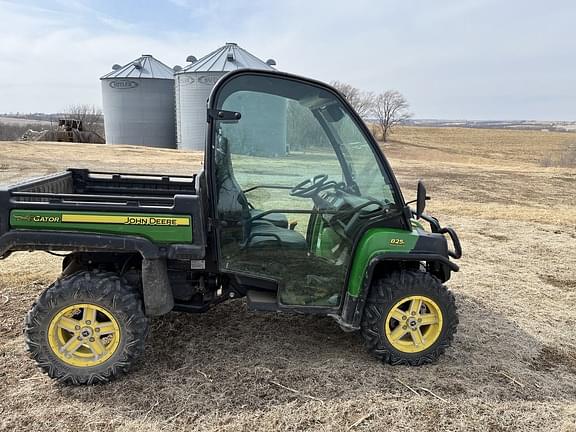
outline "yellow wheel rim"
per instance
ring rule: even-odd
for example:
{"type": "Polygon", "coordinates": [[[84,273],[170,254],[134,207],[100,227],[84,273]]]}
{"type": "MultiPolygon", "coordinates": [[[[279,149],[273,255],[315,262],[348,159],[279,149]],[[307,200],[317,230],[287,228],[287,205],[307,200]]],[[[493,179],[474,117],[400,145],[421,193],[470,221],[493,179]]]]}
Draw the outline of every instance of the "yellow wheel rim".
{"type": "Polygon", "coordinates": [[[416,353],[421,352],[431,347],[440,336],[443,326],[443,317],[440,309],[436,302],[425,296],[408,296],[399,301],[392,307],[385,320],[385,334],[390,344],[397,350],[406,353],[416,353]]]}
{"type": "Polygon", "coordinates": [[[53,317],[50,323],[48,333],[48,340],[50,347],[55,355],[66,364],[77,367],[91,367],[99,365],[108,360],[116,351],[120,342],[120,329],[118,323],[112,314],[102,307],[92,304],[76,304],[64,308],[53,317]]]}

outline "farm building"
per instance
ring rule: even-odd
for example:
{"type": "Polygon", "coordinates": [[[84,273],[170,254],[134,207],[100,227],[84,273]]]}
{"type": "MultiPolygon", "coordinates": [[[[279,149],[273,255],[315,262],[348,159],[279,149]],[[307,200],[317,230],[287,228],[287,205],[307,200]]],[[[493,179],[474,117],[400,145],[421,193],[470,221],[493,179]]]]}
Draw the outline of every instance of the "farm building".
{"type": "MultiPolygon", "coordinates": [[[[175,73],[176,119],[177,145],[180,150],[203,150],[205,145],[206,123],[206,103],[212,89],[218,80],[229,71],[246,68],[271,70],[276,63],[274,60],[263,61],[234,43],[228,43],[175,73]]],[[[246,112],[242,112],[243,130],[251,130],[251,139],[262,140],[262,151],[266,153],[277,154],[285,153],[286,146],[285,125],[271,124],[279,119],[283,120],[284,116],[276,114],[286,109],[284,102],[279,102],[273,97],[266,98],[262,97],[262,103],[267,106],[268,110],[259,110],[260,116],[246,112]],[[266,118],[262,117],[261,112],[268,112],[266,118]],[[267,131],[275,131],[272,137],[267,131]],[[245,126],[249,123],[250,127],[245,126]]]]}
{"type": "Polygon", "coordinates": [[[112,71],[101,77],[103,105],[106,139],[108,144],[127,144],[167,148],[176,148],[175,142],[174,83],[173,70],[162,62],[149,55],[142,55],[141,57],[123,66],[114,65],[112,71]]]}
{"type": "MultiPolygon", "coordinates": [[[[191,151],[204,149],[206,129],[206,102],[215,83],[229,71],[245,68],[271,70],[276,63],[273,59],[263,61],[234,43],[226,44],[198,60],[191,55],[186,59],[191,63],[183,68],[176,66],[172,69],[150,55],[145,55],[123,66],[114,65],[112,71],[101,77],[106,140],[110,144],[127,144],[178,149],[191,151]]],[[[265,110],[259,109],[259,113],[251,113],[248,108],[242,110],[244,129],[251,133],[244,139],[250,139],[262,155],[280,155],[286,152],[285,102],[271,96],[260,95],[260,106],[266,106],[265,110]]],[[[242,95],[238,95],[234,102],[241,111],[242,95]]]]}

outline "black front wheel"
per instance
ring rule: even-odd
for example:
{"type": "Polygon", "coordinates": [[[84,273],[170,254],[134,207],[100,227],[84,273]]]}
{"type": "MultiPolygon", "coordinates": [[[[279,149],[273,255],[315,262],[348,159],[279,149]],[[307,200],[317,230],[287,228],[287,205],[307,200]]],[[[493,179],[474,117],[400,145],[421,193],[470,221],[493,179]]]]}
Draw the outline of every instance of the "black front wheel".
{"type": "Polygon", "coordinates": [[[27,315],[25,333],[28,351],[39,367],[52,378],[73,385],[104,383],[127,371],[130,366],[143,352],[148,323],[143,311],[141,298],[138,290],[130,286],[125,279],[114,273],[82,271],[58,280],[41,294],[27,315]]]}
{"type": "Polygon", "coordinates": [[[402,271],[393,273],[377,280],[372,285],[364,313],[362,324],[362,334],[368,349],[384,362],[390,364],[421,365],[431,363],[438,359],[451,344],[458,325],[458,319],[454,296],[437,278],[428,273],[413,271],[402,271]]]}

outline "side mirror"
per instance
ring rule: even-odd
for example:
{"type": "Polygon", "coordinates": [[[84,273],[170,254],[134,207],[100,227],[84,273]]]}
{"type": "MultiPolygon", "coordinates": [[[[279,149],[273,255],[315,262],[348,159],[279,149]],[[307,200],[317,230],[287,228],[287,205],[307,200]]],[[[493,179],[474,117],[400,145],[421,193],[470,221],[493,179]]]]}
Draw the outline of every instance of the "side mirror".
{"type": "Polygon", "coordinates": [[[417,218],[420,218],[424,212],[426,205],[426,201],[428,198],[426,188],[422,180],[418,181],[417,191],[417,195],[416,204],[417,202],[416,214],[417,218]]]}

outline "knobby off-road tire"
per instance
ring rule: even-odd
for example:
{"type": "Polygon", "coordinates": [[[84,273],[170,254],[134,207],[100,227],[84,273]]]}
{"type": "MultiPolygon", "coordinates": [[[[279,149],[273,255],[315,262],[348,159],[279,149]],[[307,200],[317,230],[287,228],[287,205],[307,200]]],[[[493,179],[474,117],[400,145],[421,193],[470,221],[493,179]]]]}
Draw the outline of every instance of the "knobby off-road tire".
{"type": "Polygon", "coordinates": [[[437,360],[451,344],[458,325],[458,319],[454,296],[437,278],[426,272],[410,271],[403,271],[390,274],[373,282],[363,316],[361,332],[368,350],[384,362],[394,365],[406,365],[417,366],[431,363],[437,360]]]}
{"type": "Polygon", "coordinates": [[[148,329],[148,321],[143,311],[142,300],[138,290],[129,285],[125,279],[114,273],[94,271],[82,271],[58,280],[41,294],[27,314],[25,322],[25,336],[27,349],[39,368],[52,378],[64,383],[75,385],[105,383],[127,372],[132,363],[144,352],[144,344],[148,329]]]}

